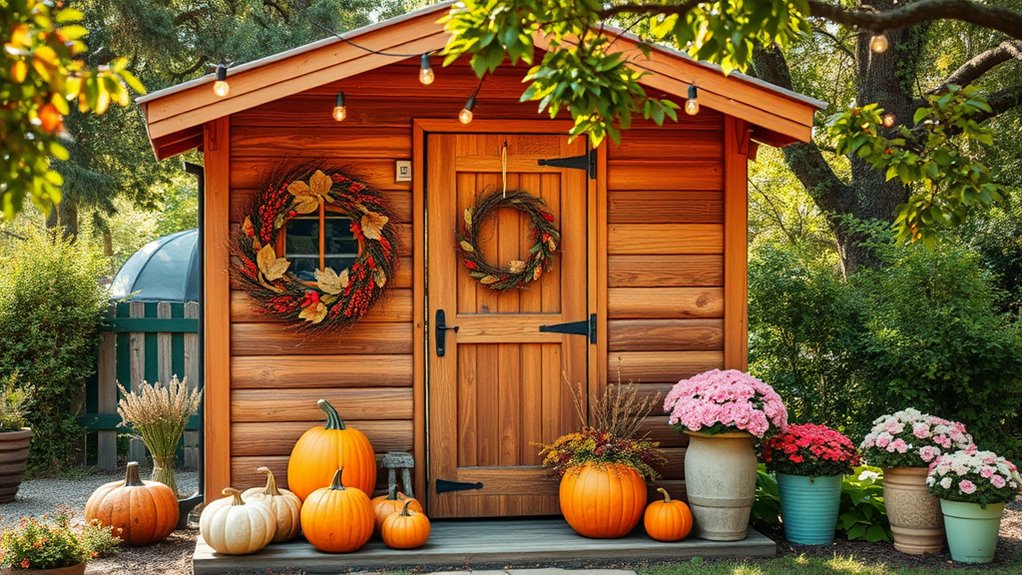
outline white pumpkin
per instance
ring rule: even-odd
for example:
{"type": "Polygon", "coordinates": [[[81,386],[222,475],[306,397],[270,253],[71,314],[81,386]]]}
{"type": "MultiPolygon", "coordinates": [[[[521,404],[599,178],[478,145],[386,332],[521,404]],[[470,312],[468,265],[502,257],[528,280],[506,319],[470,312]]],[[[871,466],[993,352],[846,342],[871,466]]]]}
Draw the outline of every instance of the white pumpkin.
{"type": "Polygon", "coordinates": [[[218,553],[228,555],[237,555],[255,553],[266,547],[272,540],[276,533],[276,522],[270,508],[264,503],[255,501],[248,503],[242,500],[240,490],[228,487],[222,491],[224,498],[209,503],[202,512],[199,523],[200,533],[206,543],[218,553]]]}
{"type": "Polygon", "coordinates": [[[246,503],[255,502],[262,502],[270,508],[276,523],[276,534],[272,542],[284,542],[294,538],[300,533],[300,512],[302,504],[301,499],[291,491],[278,488],[274,475],[269,468],[262,466],[257,468],[258,472],[266,474],[267,478],[265,487],[257,487],[248,489],[242,493],[241,497],[246,503]]]}

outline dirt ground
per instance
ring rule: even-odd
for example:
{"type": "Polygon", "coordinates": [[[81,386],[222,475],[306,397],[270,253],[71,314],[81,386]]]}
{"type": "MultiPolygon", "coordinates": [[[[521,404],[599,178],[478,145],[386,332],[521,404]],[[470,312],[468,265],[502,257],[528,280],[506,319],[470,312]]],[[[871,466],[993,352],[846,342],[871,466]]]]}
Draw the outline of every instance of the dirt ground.
{"type": "MultiPolygon", "coordinates": [[[[160,544],[144,548],[127,548],[115,556],[98,560],[88,566],[85,575],[191,575],[191,558],[197,534],[196,530],[176,531],[169,539],[160,544]]],[[[853,542],[841,540],[830,546],[792,546],[782,539],[779,533],[767,533],[778,542],[778,555],[801,555],[830,558],[835,555],[852,557],[867,563],[883,563],[892,567],[916,567],[942,571],[956,567],[947,552],[917,557],[896,552],[890,544],[880,543],[853,542]]],[[[1015,503],[1009,506],[1002,521],[1001,536],[994,565],[1003,564],[1010,560],[1022,558],[1022,503],[1015,503]]],[[[961,569],[976,572],[982,572],[983,566],[961,569]]]]}

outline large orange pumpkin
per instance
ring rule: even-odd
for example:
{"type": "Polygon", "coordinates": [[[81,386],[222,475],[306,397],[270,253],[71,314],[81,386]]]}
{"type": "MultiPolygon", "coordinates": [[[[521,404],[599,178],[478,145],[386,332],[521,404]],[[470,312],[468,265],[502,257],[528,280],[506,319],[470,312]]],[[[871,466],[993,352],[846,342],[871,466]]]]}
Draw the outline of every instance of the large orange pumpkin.
{"type": "Polygon", "coordinates": [[[104,484],[94,491],[87,501],[85,513],[87,521],[98,520],[103,526],[112,526],[117,534],[127,543],[134,546],[146,545],[164,540],[176,527],[179,516],[178,498],[169,487],[159,482],[140,480],[136,461],[127,464],[124,480],[104,484]]]}
{"type": "Polygon", "coordinates": [[[344,487],[342,480],[342,470],[337,468],[329,486],[317,489],[305,500],[301,509],[301,527],[305,538],[319,551],[334,553],[344,553],[356,551],[367,543],[373,534],[374,516],[368,496],[359,489],[344,487]]]}
{"type": "Polygon", "coordinates": [[[359,430],[347,427],[334,407],[327,400],[320,399],[317,404],[327,415],[327,425],[312,427],[300,437],[292,450],[288,465],[288,488],[304,501],[315,490],[330,484],[332,476],[337,469],[342,468],[344,474],[343,481],[346,486],[358,489],[370,497],[375,489],[377,469],[374,450],[368,438],[359,430]]]}
{"type": "Polygon", "coordinates": [[[397,549],[412,549],[420,547],[428,540],[431,529],[430,521],[424,513],[409,510],[413,503],[418,503],[411,499],[406,499],[400,511],[390,514],[382,524],[381,532],[384,543],[389,547],[397,549]]]}
{"type": "Polygon", "coordinates": [[[644,526],[648,535],[652,538],[659,541],[670,542],[680,541],[690,534],[693,524],[692,514],[688,506],[680,500],[672,500],[668,492],[663,487],[656,490],[663,495],[664,500],[651,502],[644,513],[644,526]]]}
{"type": "Polygon", "coordinates": [[[374,534],[380,534],[380,530],[385,519],[392,514],[401,511],[407,501],[410,505],[409,510],[419,513],[424,513],[422,506],[416,499],[407,497],[406,495],[398,491],[396,485],[390,487],[388,494],[379,496],[372,499],[371,502],[375,517],[375,523],[374,534]]]}
{"type": "Polygon", "coordinates": [[[588,464],[569,469],[561,479],[559,493],[560,506],[562,514],[571,527],[581,535],[593,538],[616,538],[625,536],[634,529],[642,517],[647,497],[646,484],[642,477],[633,467],[623,464],[588,464]]]}

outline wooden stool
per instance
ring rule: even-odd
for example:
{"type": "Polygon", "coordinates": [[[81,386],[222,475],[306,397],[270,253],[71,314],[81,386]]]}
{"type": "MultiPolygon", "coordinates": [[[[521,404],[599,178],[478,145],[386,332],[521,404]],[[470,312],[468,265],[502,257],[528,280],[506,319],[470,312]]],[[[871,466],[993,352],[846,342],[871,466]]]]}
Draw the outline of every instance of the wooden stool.
{"type": "Polygon", "coordinates": [[[397,470],[401,469],[401,481],[404,487],[402,492],[410,498],[414,498],[411,474],[411,470],[414,466],[414,458],[410,453],[404,452],[387,452],[383,458],[383,467],[388,470],[388,491],[397,485],[397,470]]]}

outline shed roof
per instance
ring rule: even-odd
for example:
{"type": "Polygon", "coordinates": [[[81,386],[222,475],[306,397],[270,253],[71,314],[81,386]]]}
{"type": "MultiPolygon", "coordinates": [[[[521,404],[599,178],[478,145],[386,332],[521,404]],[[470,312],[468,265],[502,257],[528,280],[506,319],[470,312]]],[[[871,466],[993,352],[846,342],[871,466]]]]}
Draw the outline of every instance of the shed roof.
{"type": "MultiPolygon", "coordinates": [[[[149,94],[138,99],[146,118],[148,132],[157,157],[162,159],[201,146],[203,123],[393,63],[394,57],[370,53],[348,42],[357,38],[360,46],[379,51],[419,54],[442,50],[449,36],[437,21],[453,2],[444,2],[348,32],[341,38],[331,37],[231,68],[230,74],[231,92],[225,99],[215,96],[209,86],[216,78],[211,74],[149,94]]],[[[695,60],[683,53],[663,46],[650,46],[634,35],[608,28],[603,32],[620,37],[612,46],[613,50],[626,53],[632,67],[647,73],[639,80],[646,86],[684,99],[689,85],[696,84],[700,90],[700,104],[744,120],[752,126],[754,139],[774,146],[809,140],[815,111],[826,107],[826,103],[740,73],[725,75],[718,66],[695,60]]],[[[544,49],[548,46],[543,36],[536,36],[536,47],[544,49]]]]}

